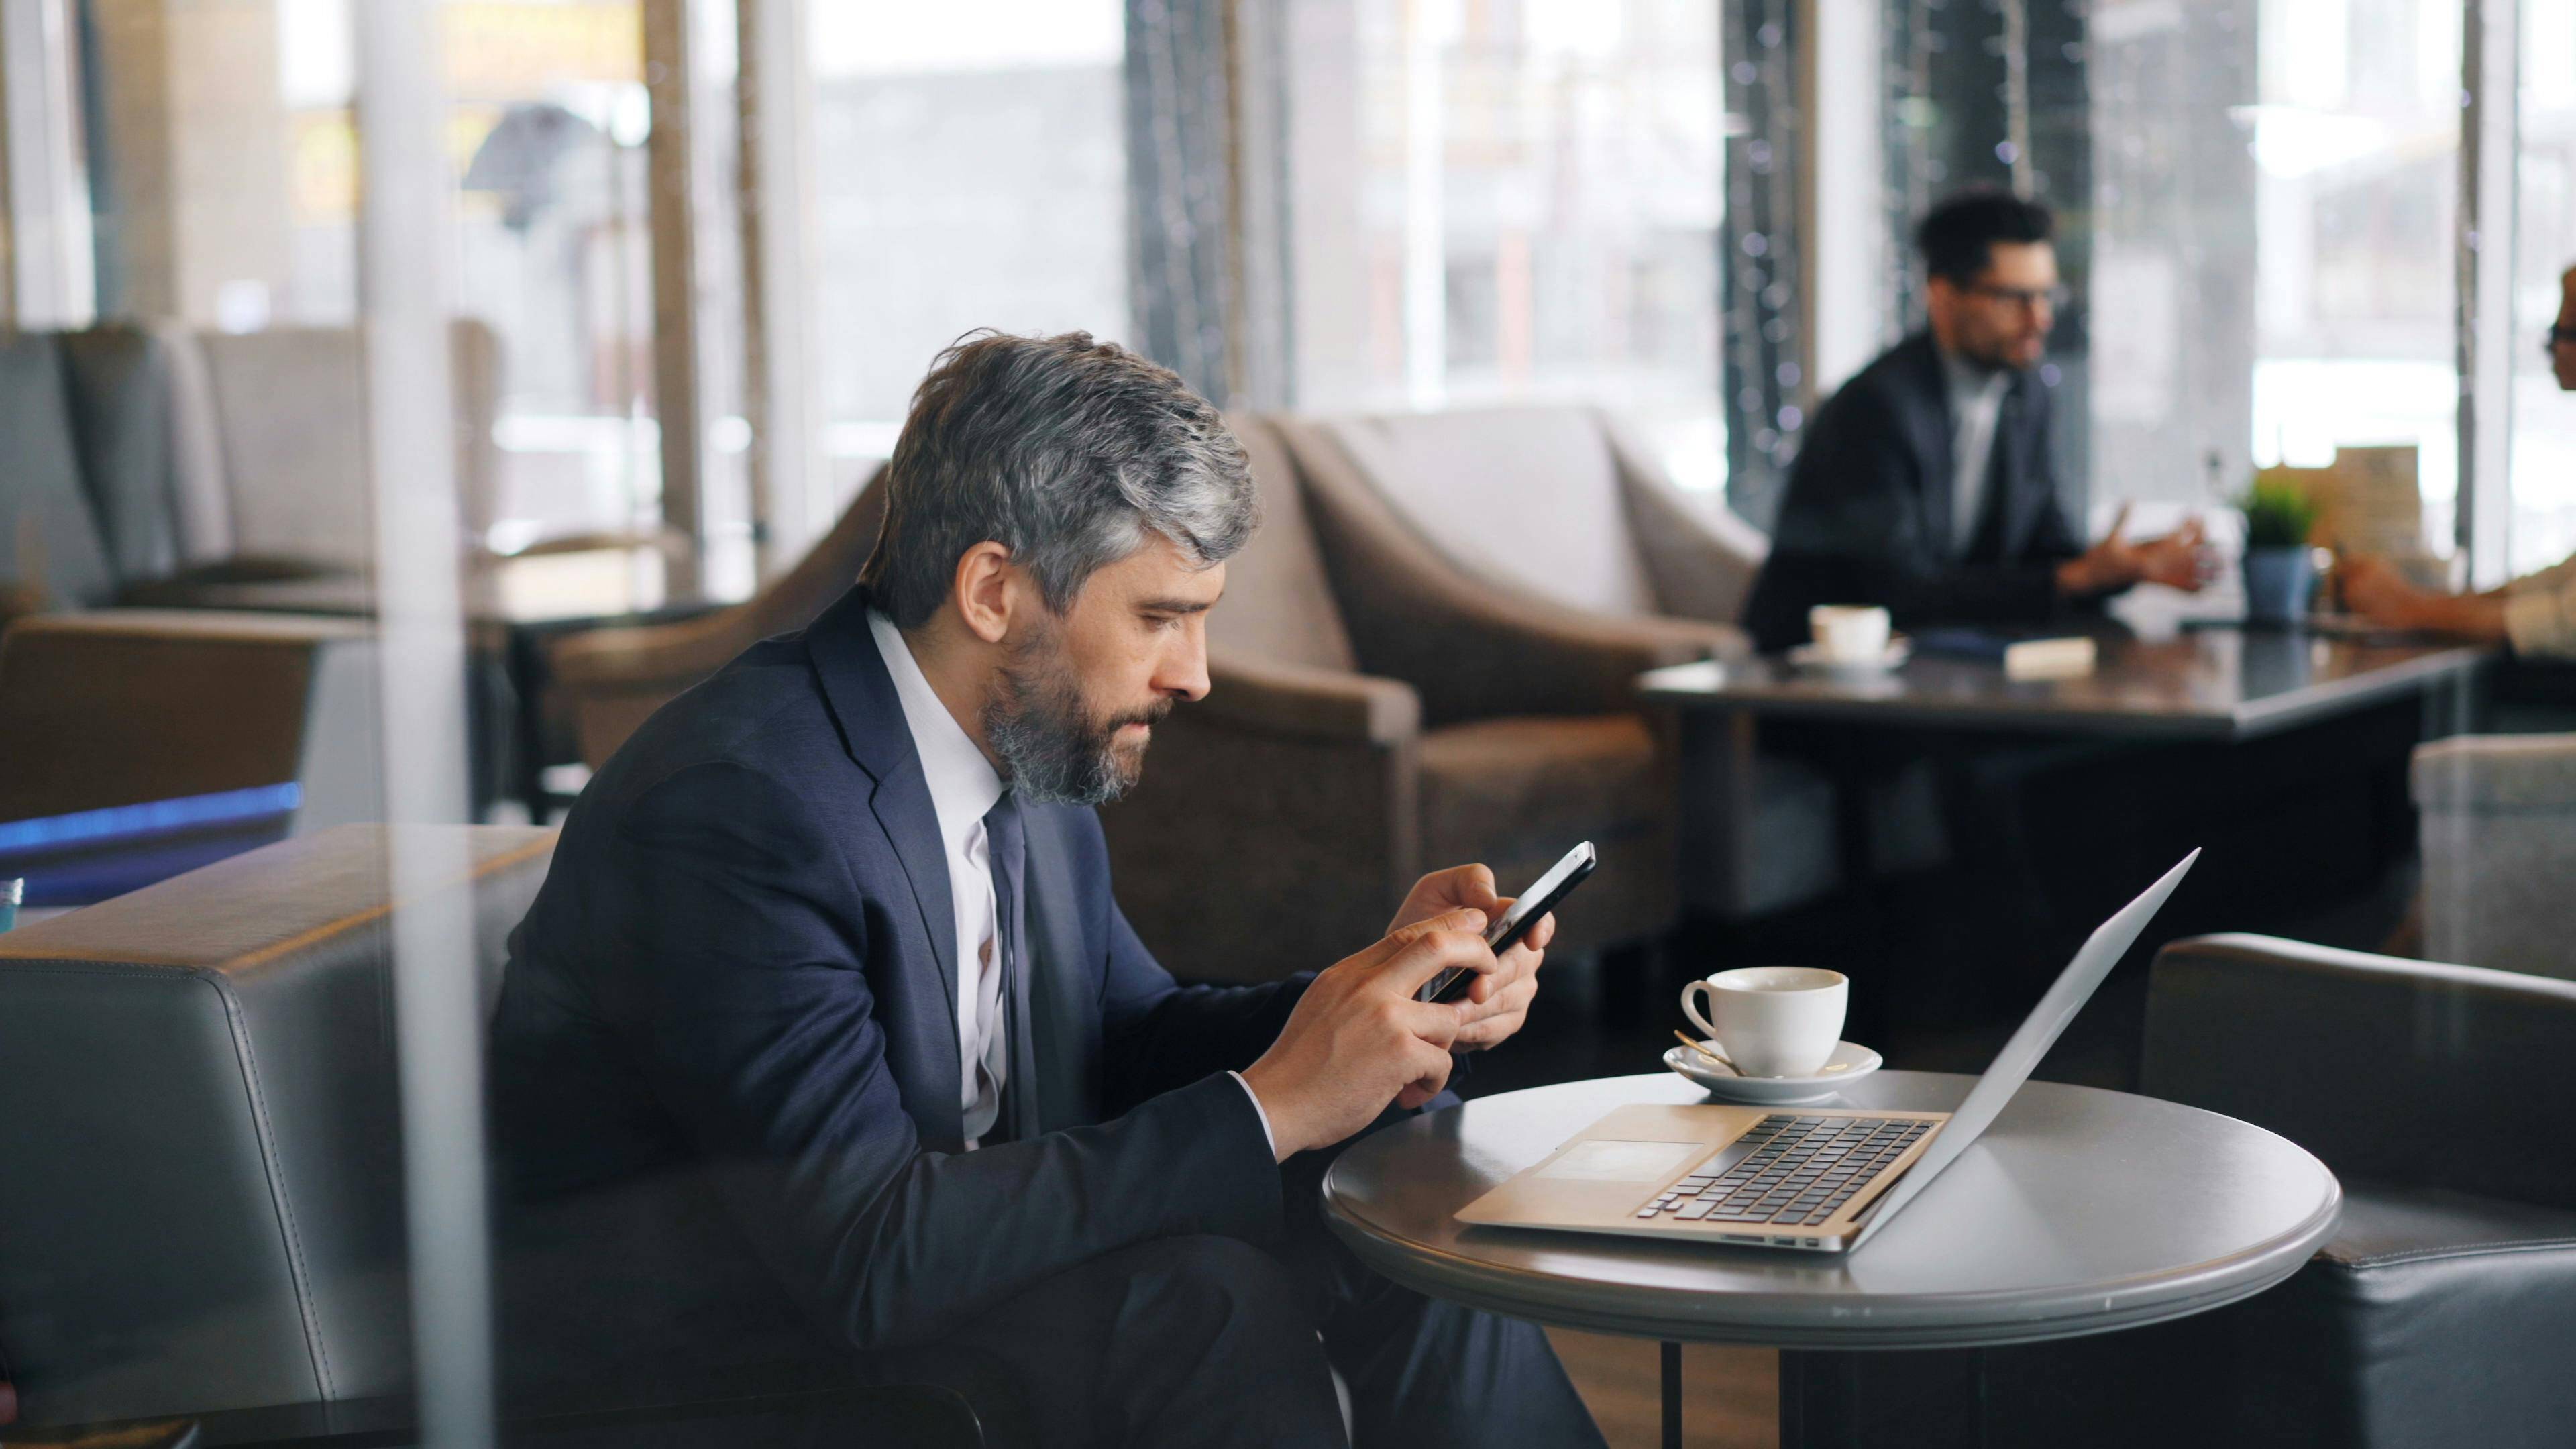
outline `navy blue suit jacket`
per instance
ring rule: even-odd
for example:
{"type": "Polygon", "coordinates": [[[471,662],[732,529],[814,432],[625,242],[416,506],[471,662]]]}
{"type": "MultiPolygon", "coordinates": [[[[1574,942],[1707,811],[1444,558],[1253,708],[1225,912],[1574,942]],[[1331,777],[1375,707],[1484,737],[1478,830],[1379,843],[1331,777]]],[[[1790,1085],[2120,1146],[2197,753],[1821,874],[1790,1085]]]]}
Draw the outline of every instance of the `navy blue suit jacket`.
{"type": "Polygon", "coordinates": [[[2038,624],[2071,607],[2056,591],[2055,565],[2084,551],[2063,507],[2052,459],[2049,392],[2029,371],[2016,372],[2002,401],[1992,453],[1989,527],[1957,558],[1953,547],[1954,429],[1938,347],[1926,331],[1913,335],[1860,371],[1818,410],[1794,462],[1768,556],[1746,606],[1745,625],[1762,650],[1780,650],[1808,638],[1807,610],[1817,604],[1876,604],[1888,608],[1900,628],[1942,623],[2038,624]]]}
{"type": "Polygon", "coordinates": [[[1222,1072],[1247,1065],[1277,1036],[1305,981],[1232,989],[1178,987],[1140,942],[1114,903],[1100,825],[1087,808],[1026,807],[1025,921],[1005,1116],[1015,1141],[962,1152],[954,920],[937,817],[902,711],[855,589],[807,630],[760,644],[655,714],[591,781],[566,822],[547,882],[513,938],[492,1037],[494,1128],[509,1192],[505,1300],[517,1306],[503,1350],[537,1377],[595,1375],[660,1361],[747,1360],[804,1346],[846,1350],[925,1342],[1033,1284],[1098,1255],[1161,1235],[1223,1234],[1263,1243],[1280,1231],[1282,1182],[1248,1093],[1222,1072]]]}

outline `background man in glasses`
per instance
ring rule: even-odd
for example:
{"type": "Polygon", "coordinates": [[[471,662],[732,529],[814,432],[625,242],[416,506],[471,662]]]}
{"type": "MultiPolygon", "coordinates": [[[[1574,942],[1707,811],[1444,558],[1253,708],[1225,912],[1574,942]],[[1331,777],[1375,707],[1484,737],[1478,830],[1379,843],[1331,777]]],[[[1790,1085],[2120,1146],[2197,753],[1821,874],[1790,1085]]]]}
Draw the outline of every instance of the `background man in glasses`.
{"type": "Polygon", "coordinates": [[[2197,523],[2161,540],[2130,542],[2121,523],[2088,550],[2065,516],[2052,463],[2049,395],[2035,374],[2062,295],[2047,209],[2001,191],[1977,188],[1954,196],[1925,216],[1917,235],[1926,268],[1928,326],[1876,359],[1820,409],[1795,464],[1775,530],[1774,547],[1748,605],[1747,622],[1761,648],[1776,650],[1805,640],[1807,609],[1820,603],[1882,604],[1902,627],[1936,622],[2034,624],[2146,580],[2196,590],[2202,575],[2202,544],[2197,523]]]}
{"type": "MultiPolygon", "coordinates": [[[[2508,644],[2519,658],[2576,661],[2576,559],[2570,559],[2482,594],[2448,595],[2419,590],[2396,567],[2382,558],[2363,556],[2344,560],[2336,577],[2345,607],[2378,625],[2508,644]]],[[[2544,340],[2560,390],[2576,393],[2576,266],[2562,275],[2562,300],[2558,315],[2544,340]]]]}

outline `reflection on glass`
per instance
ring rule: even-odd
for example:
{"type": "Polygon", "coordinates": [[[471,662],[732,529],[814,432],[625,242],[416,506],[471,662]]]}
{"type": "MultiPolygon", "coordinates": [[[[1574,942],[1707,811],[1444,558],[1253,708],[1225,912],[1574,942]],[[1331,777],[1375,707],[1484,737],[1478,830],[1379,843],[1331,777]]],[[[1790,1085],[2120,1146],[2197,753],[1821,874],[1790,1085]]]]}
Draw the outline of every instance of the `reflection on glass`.
{"type": "Polygon", "coordinates": [[[1723,128],[1716,7],[1659,0],[1545,0],[1512,7],[1358,0],[1293,14],[1290,58],[1296,367],[1299,404],[1320,409],[1471,405],[1541,397],[1605,402],[1646,429],[1679,483],[1713,491],[1724,484],[1723,431],[1717,405],[1717,229],[1722,212],[1723,128]]]}

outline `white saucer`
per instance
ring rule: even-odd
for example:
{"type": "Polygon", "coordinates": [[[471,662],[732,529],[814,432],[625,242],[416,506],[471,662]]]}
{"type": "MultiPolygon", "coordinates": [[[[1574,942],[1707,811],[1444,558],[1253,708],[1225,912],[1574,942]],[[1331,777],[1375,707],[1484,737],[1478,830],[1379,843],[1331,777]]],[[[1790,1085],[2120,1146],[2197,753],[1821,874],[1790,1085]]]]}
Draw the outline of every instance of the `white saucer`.
{"type": "Polygon", "coordinates": [[[1665,1052],[1663,1062],[1672,1070],[1706,1089],[1713,1096],[1724,1100],[1763,1105],[1815,1102],[1833,1096],[1849,1083],[1875,1072],[1884,1061],[1878,1052],[1846,1040],[1839,1043],[1820,1073],[1803,1077],[1750,1078],[1737,1075],[1687,1047],[1678,1045],[1665,1052]]]}
{"type": "Polygon", "coordinates": [[[1901,634],[1891,636],[1885,652],[1875,660],[1844,661],[1827,658],[1813,642],[1790,647],[1785,656],[1790,665],[1802,669],[1844,675],[1870,676],[1892,672],[1909,660],[1911,649],[1910,639],[1901,634]]]}

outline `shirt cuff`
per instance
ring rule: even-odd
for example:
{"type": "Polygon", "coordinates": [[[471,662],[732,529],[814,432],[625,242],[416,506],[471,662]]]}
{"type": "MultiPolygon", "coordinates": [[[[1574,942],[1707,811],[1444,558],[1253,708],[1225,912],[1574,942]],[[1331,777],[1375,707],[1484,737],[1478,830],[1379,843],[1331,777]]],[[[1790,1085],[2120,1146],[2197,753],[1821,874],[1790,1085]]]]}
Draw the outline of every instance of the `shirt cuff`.
{"type": "Polygon", "coordinates": [[[2514,592],[2503,600],[2503,616],[2506,634],[2515,654],[2525,657],[2560,657],[2576,651],[2576,630],[2570,630],[2567,607],[2571,595],[2544,588],[2514,592]]]}
{"type": "Polygon", "coordinates": [[[1261,1122],[1266,1144],[1275,1160],[1276,1154],[1276,1140],[1266,1113],[1257,1095],[1240,1072],[1229,1070],[1227,1074],[1241,1086],[1253,1105],[1257,1117],[1261,1122]]]}

